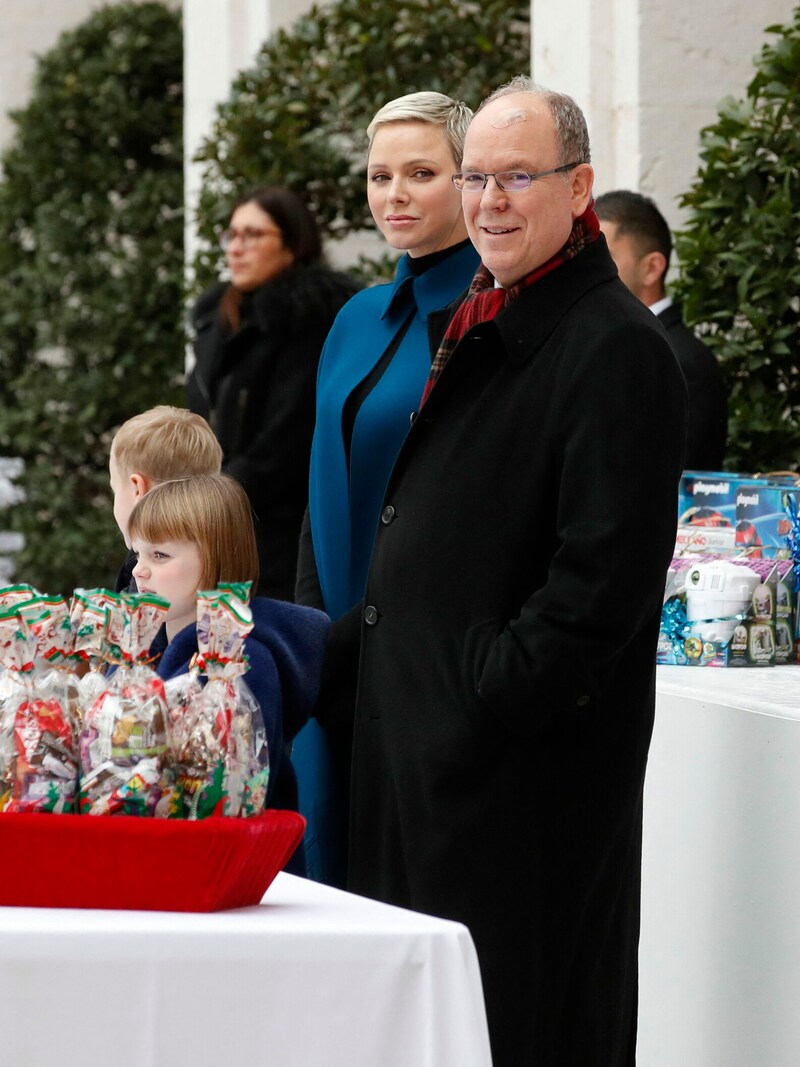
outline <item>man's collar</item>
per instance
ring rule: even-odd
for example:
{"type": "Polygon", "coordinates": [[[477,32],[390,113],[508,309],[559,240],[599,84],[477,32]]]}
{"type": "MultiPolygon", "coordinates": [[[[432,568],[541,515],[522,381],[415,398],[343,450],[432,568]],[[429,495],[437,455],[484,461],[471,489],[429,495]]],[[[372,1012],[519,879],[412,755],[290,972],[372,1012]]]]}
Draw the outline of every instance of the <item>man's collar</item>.
{"type": "Polygon", "coordinates": [[[530,352],[542,343],[572,306],[583,294],[600,284],[612,281],[618,274],[605,242],[596,241],[587,246],[576,256],[566,261],[522,293],[519,299],[511,302],[493,322],[504,341],[509,357],[516,360],[527,359],[530,352]]]}
{"type": "Polygon", "coordinates": [[[657,316],[660,314],[672,305],[673,301],[671,296],[665,296],[653,304],[648,306],[652,313],[657,316]]]}

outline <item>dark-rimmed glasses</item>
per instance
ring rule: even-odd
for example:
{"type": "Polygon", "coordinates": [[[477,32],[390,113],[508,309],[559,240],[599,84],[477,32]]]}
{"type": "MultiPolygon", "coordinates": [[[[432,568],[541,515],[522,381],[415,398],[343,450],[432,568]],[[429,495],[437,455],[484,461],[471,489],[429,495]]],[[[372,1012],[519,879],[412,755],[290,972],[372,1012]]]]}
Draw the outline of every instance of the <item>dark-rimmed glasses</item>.
{"type": "Polygon", "coordinates": [[[262,229],[246,227],[240,230],[232,228],[225,229],[218,236],[219,243],[222,249],[226,251],[235,239],[240,239],[243,247],[248,248],[267,236],[272,235],[282,236],[281,231],[277,229],[262,229]]]}

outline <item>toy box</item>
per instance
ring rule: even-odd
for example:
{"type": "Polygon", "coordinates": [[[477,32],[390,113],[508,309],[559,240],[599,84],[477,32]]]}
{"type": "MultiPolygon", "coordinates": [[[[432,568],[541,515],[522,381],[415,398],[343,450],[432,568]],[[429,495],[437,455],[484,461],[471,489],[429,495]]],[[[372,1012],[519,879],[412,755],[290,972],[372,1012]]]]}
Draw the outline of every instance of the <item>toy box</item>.
{"type": "Polygon", "coordinates": [[[735,552],[758,558],[773,558],[785,554],[787,524],[782,493],[787,491],[800,492],[796,487],[797,477],[789,474],[757,475],[716,472],[684,471],[679,488],[678,524],[675,554],[679,555],[703,553],[726,554],[735,552]]]}
{"type": "Polygon", "coordinates": [[[689,555],[700,553],[729,554],[736,552],[736,526],[724,524],[718,526],[705,524],[701,517],[700,521],[679,524],[676,535],[675,550],[676,556],[689,555]]]}
{"type": "Polygon", "coordinates": [[[755,481],[754,475],[719,472],[709,472],[688,470],[683,472],[679,487],[678,520],[680,525],[705,525],[711,527],[734,528],[736,521],[736,494],[740,484],[755,481]]]}
{"type": "Polygon", "coordinates": [[[800,491],[797,487],[768,484],[749,483],[740,485],[736,493],[736,541],[738,549],[747,551],[750,558],[787,558],[789,554],[787,539],[791,524],[787,511],[787,496],[792,495],[797,502],[800,491]]]}
{"type": "Polygon", "coordinates": [[[688,666],[757,667],[797,662],[795,623],[794,575],[791,560],[710,558],[700,555],[691,560],[675,558],[669,571],[657,651],[657,663],[688,666]]]}

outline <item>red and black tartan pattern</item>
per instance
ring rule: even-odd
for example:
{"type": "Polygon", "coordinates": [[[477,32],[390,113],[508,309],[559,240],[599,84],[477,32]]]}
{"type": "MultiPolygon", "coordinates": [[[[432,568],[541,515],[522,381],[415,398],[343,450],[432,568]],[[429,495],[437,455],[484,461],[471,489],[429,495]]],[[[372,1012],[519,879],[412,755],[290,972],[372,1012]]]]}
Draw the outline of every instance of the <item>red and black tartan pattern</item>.
{"type": "Polygon", "coordinates": [[[575,257],[597,238],[600,232],[599,223],[592,201],[582,215],[575,219],[567,242],[554,256],[508,289],[495,286],[495,279],[484,265],[480,264],[466,295],[450,323],[434,358],[419,407],[424,405],[444,367],[459,342],[474,325],[491,320],[525,289],[568,260],[575,257]]]}

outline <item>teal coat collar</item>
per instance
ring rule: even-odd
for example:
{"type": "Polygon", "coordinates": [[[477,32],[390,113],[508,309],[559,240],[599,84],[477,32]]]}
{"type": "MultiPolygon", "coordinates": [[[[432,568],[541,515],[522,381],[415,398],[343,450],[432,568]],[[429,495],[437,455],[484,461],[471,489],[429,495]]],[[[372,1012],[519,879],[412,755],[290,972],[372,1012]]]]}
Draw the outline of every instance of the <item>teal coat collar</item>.
{"type": "Polygon", "coordinates": [[[408,430],[411,412],[416,411],[430,367],[431,355],[428,339],[428,314],[451,303],[468,287],[480,260],[471,245],[466,246],[416,277],[406,255],[399,261],[394,282],[362,290],[346,304],[335,321],[322,353],[317,386],[317,418],[311,460],[309,506],[315,561],[327,612],[336,619],[361,599],[386,484],[398,452],[408,430]],[[342,435],[342,413],[349,394],[366,378],[414,314],[387,369],[365,399],[355,421],[348,460],[342,435]],[[404,297],[413,296],[413,304],[404,297]]]}

